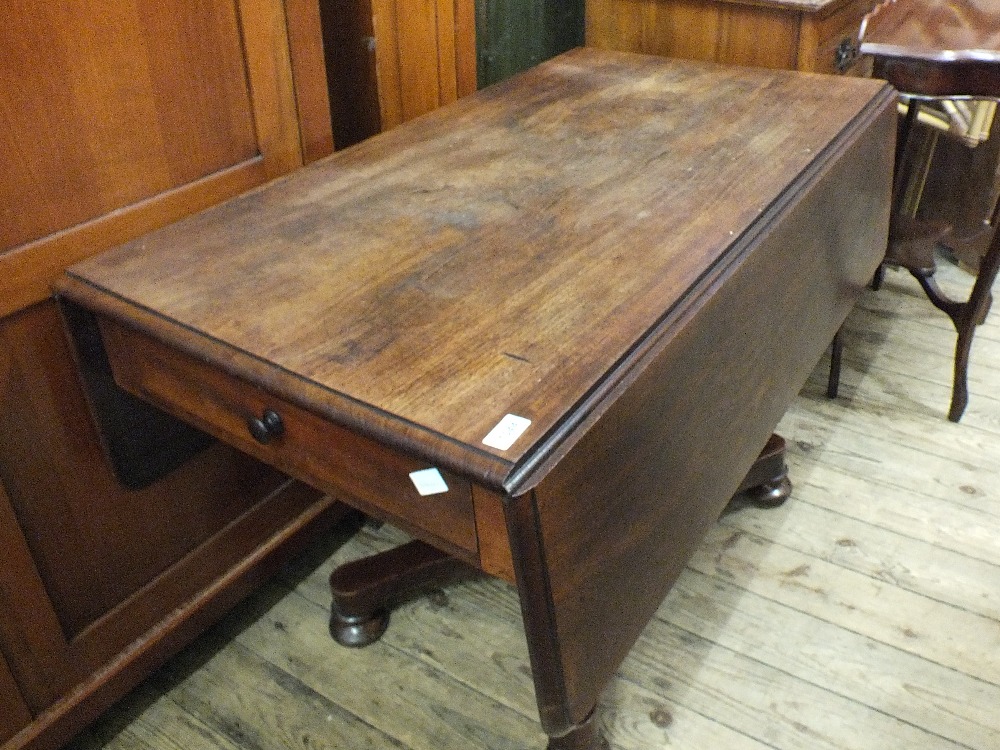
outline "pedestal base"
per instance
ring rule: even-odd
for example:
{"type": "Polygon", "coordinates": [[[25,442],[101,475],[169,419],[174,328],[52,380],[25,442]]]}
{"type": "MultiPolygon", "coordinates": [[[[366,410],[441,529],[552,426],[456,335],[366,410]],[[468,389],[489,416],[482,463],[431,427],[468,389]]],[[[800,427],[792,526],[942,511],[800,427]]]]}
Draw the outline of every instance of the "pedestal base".
{"type": "Polygon", "coordinates": [[[478,570],[423,542],[415,540],[384,552],[344,564],[335,569],[330,576],[330,585],[333,598],[330,621],[330,633],[337,642],[347,647],[363,647],[379,639],[387,627],[392,607],[432,589],[462,578],[479,574],[478,570]]]}
{"type": "Polygon", "coordinates": [[[772,434],[767,443],[734,496],[734,502],[738,504],[746,503],[761,507],[778,507],[790,496],[792,486],[788,477],[787,466],[785,461],[786,445],[784,438],[776,434],[772,434]]]}
{"type": "MultiPolygon", "coordinates": [[[[363,647],[379,639],[387,627],[392,607],[428,591],[458,580],[480,574],[479,570],[421,541],[414,540],[395,548],[342,565],[331,572],[330,583],[333,600],[330,621],[330,633],[337,642],[347,647],[363,647]]],[[[773,434],[737,491],[734,503],[748,503],[765,507],[775,507],[786,500],[791,490],[785,459],[785,440],[773,434]]],[[[584,723],[557,737],[550,737],[546,750],[603,750],[608,746],[597,729],[598,721],[596,708],[584,723]]]]}

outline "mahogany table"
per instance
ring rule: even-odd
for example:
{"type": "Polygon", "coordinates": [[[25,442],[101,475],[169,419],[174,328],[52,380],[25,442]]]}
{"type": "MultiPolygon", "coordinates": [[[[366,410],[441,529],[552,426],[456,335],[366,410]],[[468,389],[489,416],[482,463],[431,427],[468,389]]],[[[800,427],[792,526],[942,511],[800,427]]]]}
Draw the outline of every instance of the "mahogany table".
{"type": "Polygon", "coordinates": [[[895,100],[889,86],[868,80],[725,67],[578,49],[276,182],[72,268],[60,285],[62,298],[97,314],[116,377],[125,388],[232,444],[414,535],[433,565],[442,555],[515,584],[520,598],[541,720],[552,749],[596,747],[595,712],[602,692],[707,530],[739,487],[881,258],[888,228],[895,100]]]}

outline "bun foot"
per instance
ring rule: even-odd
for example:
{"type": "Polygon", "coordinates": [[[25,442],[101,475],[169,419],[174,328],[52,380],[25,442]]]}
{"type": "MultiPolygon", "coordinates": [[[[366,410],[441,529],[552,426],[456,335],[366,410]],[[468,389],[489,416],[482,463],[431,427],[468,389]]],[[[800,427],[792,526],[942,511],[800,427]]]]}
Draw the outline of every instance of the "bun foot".
{"type": "Polygon", "coordinates": [[[747,489],[744,494],[745,502],[759,507],[768,508],[778,507],[786,501],[791,494],[792,486],[789,477],[785,476],[747,489]]]}
{"type": "Polygon", "coordinates": [[[371,644],[380,639],[386,630],[389,622],[389,613],[385,611],[380,611],[370,615],[344,615],[334,609],[331,613],[329,627],[331,635],[337,643],[345,647],[360,648],[371,644]]]}
{"type": "Polygon", "coordinates": [[[330,632],[335,641],[343,646],[359,648],[377,641],[386,630],[392,608],[402,603],[448,583],[478,574],[478,570],[446,553],[417,540],[413,540],[402,545],[371,556],[348,562],[336,568],[330,575],[332,602],[330,621],[330,632]]]}
{"type": "Polygon", "coordinates": [[[770,508],[779,506],[790,496],[792,488],[785,461],[786,445],[785,440],[777,434],[772,434],[739,488],[730,505],[730,510],[749,504],[761,507],[770,508]]]}

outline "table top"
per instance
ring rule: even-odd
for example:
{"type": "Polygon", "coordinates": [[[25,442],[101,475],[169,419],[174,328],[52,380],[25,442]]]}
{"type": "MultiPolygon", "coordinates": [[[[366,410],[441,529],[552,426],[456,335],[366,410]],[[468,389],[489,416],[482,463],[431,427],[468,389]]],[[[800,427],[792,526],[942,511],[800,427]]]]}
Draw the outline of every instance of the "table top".
{"type": "Polygon", "coordinates": [[[497,484],[577,437],[641,365],[642,357],[683,315],[687,302],[745,250],[863,112],[884,84],[869,80],[739,68],[580,49],[328,158],[268,185],[71,268],[68,281],[133,310],[130,320],[182,348],[204,352],[244,377],[383,441],[497,484]],[[483,443],[507,419],[507,442],[483,443]],[[510,424],[508,414],[531,422],[510,424]]]}
{"type": "Polygon", "coordinates": [[[864,21],[860,33],[861,53],[944,62],[974,61],[1000,64],[1000,4],[995,0],[888,0],[876,8],[864,21]]]}

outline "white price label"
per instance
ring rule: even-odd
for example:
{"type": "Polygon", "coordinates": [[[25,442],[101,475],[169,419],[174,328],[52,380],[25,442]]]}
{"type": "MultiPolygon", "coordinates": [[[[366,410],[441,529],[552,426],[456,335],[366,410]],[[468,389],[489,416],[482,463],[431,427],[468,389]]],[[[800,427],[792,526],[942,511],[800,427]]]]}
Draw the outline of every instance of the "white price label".
{"type": "Polygon", "coordinates": [[[429,468],[412,472],[408,475],[421,496],[425,496],[444,493],[448,492],[448,487],[443,477],[437,468],[429,468]]]}
{"type": "Polygon", "coordinates": [[[532,423],[530,419],[507,413],[482,441],[486,445],[501,450],[508,450],[532,423]]]}

